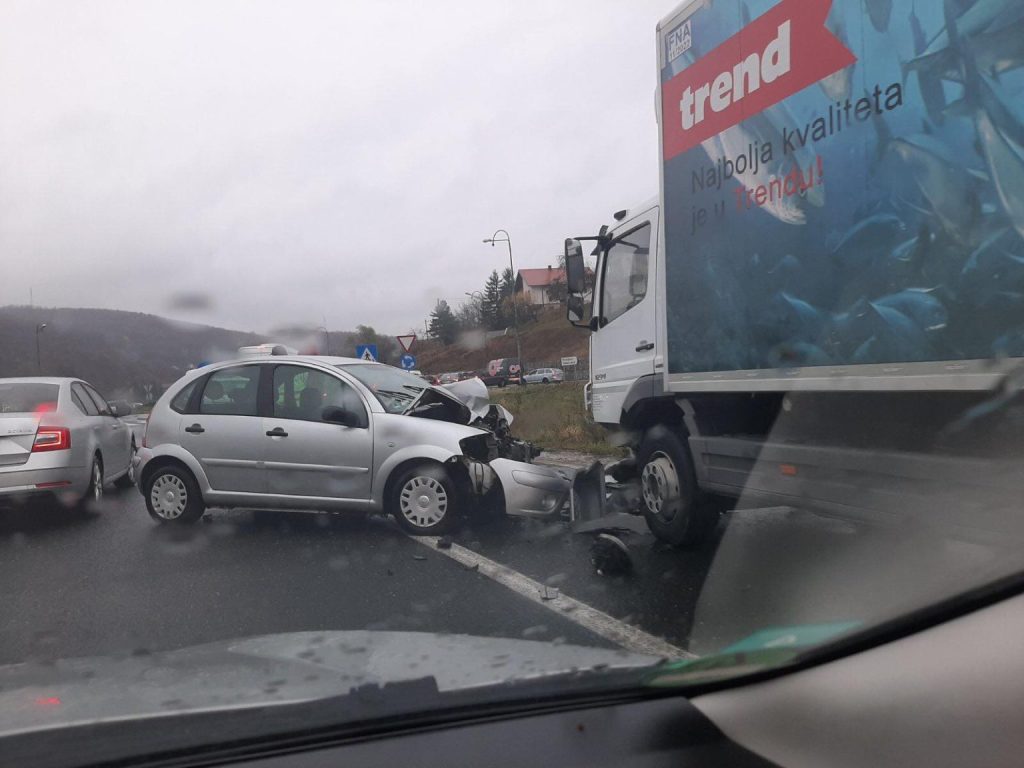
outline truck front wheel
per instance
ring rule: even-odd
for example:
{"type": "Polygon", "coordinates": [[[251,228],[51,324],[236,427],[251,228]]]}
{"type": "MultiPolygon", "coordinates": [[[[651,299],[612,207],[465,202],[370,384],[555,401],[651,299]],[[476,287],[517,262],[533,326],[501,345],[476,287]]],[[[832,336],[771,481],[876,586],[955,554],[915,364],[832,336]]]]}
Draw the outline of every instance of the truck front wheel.
{"type": "Polygon", "coordinates": [[[637,452],[637,464],[640,474],[643,513],[652,532],[658,539],[675,546],[684,546],[698,544],[712,531],[717,520],[716,510],[698,489],[690,452],[682,439],[666,427],[659,425],[650,429],[644,437],[637,452]]]}

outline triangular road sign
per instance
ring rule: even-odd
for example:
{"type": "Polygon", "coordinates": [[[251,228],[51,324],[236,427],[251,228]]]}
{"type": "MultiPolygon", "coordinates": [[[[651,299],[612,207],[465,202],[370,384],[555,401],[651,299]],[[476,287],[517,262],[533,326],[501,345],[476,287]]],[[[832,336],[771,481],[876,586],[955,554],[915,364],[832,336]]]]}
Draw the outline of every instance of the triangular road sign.
{"type": "Polygon", "coordinates": [[[375,358],[369,348],[363,350],[362,359],[366,361],[375,362],[375,358]]]}
{"type": "Polygon", "coordinates": [[[404,351],[409,352],[413,344],[418,337],[414,334],[405,335],[397,336],[396,338],[404,351]]]}

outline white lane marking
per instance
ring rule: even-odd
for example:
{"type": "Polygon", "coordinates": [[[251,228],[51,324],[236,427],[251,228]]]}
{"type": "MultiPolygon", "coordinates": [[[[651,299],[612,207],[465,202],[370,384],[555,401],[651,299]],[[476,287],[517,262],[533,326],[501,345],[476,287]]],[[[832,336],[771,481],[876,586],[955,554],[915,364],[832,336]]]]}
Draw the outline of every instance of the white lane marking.
{"type": "Polygon", "coordinates": [[[687,658],[692,659],[698,656],[562,593],[554,587],[549,587],[501,564],[455,543],[448,549],[437,548],[438,537],[428,536],[411,536],[411,538],[436,552],[474,570],[526,598],[626,649],[638,653],[673,659],[687,658]]]}

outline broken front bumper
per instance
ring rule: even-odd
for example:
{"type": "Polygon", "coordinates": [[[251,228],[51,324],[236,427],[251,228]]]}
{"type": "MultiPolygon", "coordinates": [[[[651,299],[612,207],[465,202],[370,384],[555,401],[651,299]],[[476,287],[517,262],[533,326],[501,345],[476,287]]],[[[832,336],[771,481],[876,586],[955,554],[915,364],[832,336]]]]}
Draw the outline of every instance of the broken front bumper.
{"type": "Polygon", "coordinates": [[[575,471],[569,468],[540,465],[501,458],[486,463],[470,462],[469,473],[474,492],[482,496],[498,483],[504,498],[506,515],[515,516],[544,517],[560,513],[569,502],[575,471]]]}

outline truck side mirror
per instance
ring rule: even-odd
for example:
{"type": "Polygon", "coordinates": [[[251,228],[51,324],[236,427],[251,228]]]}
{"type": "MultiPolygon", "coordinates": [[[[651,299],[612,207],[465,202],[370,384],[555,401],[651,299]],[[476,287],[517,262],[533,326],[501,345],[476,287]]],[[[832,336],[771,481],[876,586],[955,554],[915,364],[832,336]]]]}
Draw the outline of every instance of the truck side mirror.
{"type": "Polygon", "coordinates": [[[565,239],[565,260],[567,293],[571,295],[576,294],[582,295],[585,291],[585,270],[582,245],[579,240],[571,239],[565,239]]]}

